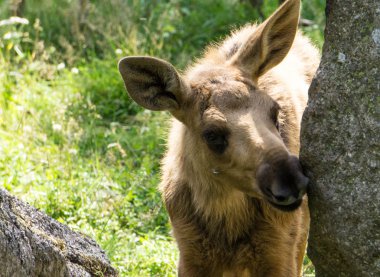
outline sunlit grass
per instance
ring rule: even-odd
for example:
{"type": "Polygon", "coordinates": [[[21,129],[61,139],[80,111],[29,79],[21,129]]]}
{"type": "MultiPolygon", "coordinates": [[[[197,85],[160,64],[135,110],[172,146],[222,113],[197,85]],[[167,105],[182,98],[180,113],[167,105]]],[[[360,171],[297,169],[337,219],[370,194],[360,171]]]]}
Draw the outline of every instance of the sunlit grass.
{"type": "MultiPolygon", "coordinates": [[[[167,115],[145,112],[132,116],[127,114],[128,109],[124,107],[126,115],[119,115],[123,122],[113,121],[118,116],[112,114],[100,103],[95,106],[92,95],[97,88],[93,85],[86,91],[86,73],[73,74],[68,68],[54,73],[49,81],[44,80],[28,74],[0,75],[1,90],[0,107],[0,185],[34,206],[43,210],[57,220],[96,239],[123,275],[149,276],[151,271],[154,275],[167,276],[174,270],[176,257],[176,248],[168,233],[168,220],[157,191],[159,159],[163,150],[163,140],[167,115]]],[[[113,100],[109,99],[105,103],[110,106],[113,100]]]]}

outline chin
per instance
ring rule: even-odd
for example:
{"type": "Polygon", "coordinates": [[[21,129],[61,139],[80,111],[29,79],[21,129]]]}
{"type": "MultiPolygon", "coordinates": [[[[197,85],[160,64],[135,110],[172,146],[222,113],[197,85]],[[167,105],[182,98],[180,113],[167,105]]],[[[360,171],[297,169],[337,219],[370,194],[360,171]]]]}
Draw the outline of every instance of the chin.
{"type": "Polygon", "coordinates": [[[270,201],[269,201],[272,206],[279,210],[286,212],[291,212],[296,210],[300,207],[302,203],[302,199],[300,199],[289,205],[282,205],[276,204],[270,201]]]}

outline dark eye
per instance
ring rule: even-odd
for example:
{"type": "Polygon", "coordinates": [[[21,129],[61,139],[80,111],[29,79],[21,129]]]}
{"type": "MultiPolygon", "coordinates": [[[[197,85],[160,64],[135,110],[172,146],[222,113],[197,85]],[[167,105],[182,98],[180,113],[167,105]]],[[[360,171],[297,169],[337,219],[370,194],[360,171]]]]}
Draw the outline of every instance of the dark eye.
{"type": "Polygon", "coordinates": [[[227,134],[227,132],[223,130],[206,130],[203,134],[203,138],[204,138],[209,148],[213,151],[219,154],[221,154],[224,152],[228,145],[227,134]]]}
{"type": "Polygon", "coordinates": [[[278,104],[277,103],[271,108],[270,112],[270,115],[271,119],[275,125],[276,129],[279,130],[279,124],[278,120],[279,110],[280,108],[278,104]]]}
{"type": "Polygon", "coordinates": [[[279,124],[278,119],[275,124],[276,129],[279,131],[279,124]]]}

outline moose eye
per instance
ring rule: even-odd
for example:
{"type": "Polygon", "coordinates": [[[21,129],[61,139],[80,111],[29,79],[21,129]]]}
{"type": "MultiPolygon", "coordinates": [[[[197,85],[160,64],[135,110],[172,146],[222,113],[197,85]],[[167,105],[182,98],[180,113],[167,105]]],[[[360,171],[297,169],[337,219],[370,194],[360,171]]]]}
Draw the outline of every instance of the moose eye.
{"type": "Polygon", "coordinates": [[[279,124],[278,120],[276,120],[275,125],[276,128],[279,132],[279,124]]]}
{"type": "Polygon", "coordinates": [[[207,130],[203,133],[203,137],[207,144],[210,149],[218,154],[222,154],[224,152],[228,145],[227,135],[228,135],[226,131],[220,130],[207,130]]]}
{"type": "Polygon", "coordinates": [[[271,109],[270,111],[270,115],[271,119],[275,125],[276,129],[279,130],[279,125],[278,118],[280,106],[276,103],[271,109]]]}

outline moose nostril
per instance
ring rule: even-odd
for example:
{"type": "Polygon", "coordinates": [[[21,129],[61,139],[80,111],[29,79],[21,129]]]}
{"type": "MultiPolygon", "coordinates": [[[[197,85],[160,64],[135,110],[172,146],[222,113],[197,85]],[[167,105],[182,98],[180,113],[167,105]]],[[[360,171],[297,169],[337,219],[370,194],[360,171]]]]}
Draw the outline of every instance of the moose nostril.
{"type": "Polygon", "coordinates": [[[287,200],[288,200],[290,196],[283,196],[279,195],[281,196],[274,196],[277,201],[280,202],[287,202],[287,200]]]}
{"type": "Polygon", "coordinates": [[[285,188],[279,188],[279,187],[275,185],[271,188],[268,188],[266,189],[269,195],[277,202],[281,204],[284,203],[292,202],[295,198],[291,193],[291,191],[285,188]]]}
{"type": "Polygon", "coordinates": [[[289,204],[295,200],[295,196],[294,198],[293,195],[289,194],[280,194],[276,195],[274,193],[273,196],[276,201],[277,202],[281,204],[289,204]]]}

